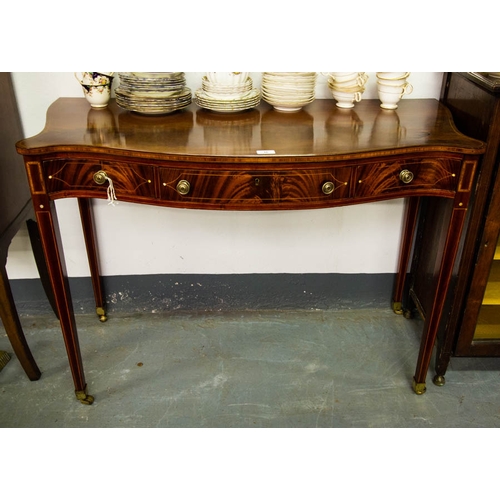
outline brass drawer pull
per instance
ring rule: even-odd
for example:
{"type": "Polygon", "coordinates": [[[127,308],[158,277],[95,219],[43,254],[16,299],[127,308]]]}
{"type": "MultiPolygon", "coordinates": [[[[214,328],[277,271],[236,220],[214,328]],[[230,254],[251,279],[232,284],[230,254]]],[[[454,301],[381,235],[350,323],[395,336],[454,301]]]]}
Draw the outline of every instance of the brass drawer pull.
{"type": "Polygon", "coordinates": [[[329,181],[326,181],[322,186],[322,192],[327,195],[331,194],[334,190],[334,186],[333,182],[329,181]]]}
{"type": "Polygon", "coordinates": [[[107,176],[106,172],[101,170],[101,171],[96,172],[93,176],[94,181],[98,184],[101,185],[105,183],[107,179],[107,176]]]}
{"type": "Polygon", "coordinates": [[[190,189],[190,183],[186,180],[180,180],[177,185],[176,188],[177,192],[182,195],[186,195],[189,193],[190,189]]]}
{"type": "Polygon", "coordinates": [[[399,177],[402,182],[406,184],[411,183],[414,178],[414,174],[410,171],[406,169],[400,172],[399,177]]]}
{"type": "Polygon", "coordinates": [[[94,180],[98,185],[102,185],[107,182],[109,183],[107,190],[107,198],[110,205],[115,205],[117,199],[114,187],[113,182],[104,170],[100,170],[93,175],[94,180]]]}

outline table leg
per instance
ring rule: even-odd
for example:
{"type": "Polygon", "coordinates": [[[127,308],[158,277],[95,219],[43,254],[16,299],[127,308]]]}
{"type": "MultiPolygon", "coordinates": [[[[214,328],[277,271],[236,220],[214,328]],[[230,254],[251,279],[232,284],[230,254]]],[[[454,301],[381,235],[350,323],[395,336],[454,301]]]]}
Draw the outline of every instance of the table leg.
{"type": "Polygon", "coordinates": [[[26,224],[35,261],[42,285],[50,305],[56,316],[57,316],[57,309],[55,304],[54,293],[51,286],[48,274],[46,261],[44,257],[37,222],[32,219],[27,219],[26,224]]]}
{"type": "Polygon", "coordinates": [[[94,400],[93,396],[87,394],[87,390],[76,326],[70,290],[67,275],[56,210],[54,202],[49,200],[47,196],[37,195],[34,199],[35,211],[37,219],[41,242],[47,263],[47,269],[54,293],[55,304],[62,331],[75,388],[76,397],[82,404],[92,404],[94,400]]]}
{"type": "Polygon", "coordinates": [[[394,290],[392,307],[396,314],[408,314],[404,311],[402,302],[405,284],[417,223],[417,219],[420,203],[420,197],[410,197],[405,200],[405,219],[399,258],[398,271],[394,290]]]}
{"type": "Polygon", "coordinates": [[[79,209],[89,264],[93,289],[94,293],[96,308],[96,312],[99,317],[100,321],[105,322],[107,319],[105,307],[105,302],[100,273],[95,233],[94,229],[91,199],[83,198],[78,198],[79,209]]]}
{"type": "Polygon", "coordinates": [[[41,374],[28,345],[21,325],[12,294],[6,270],[4,266],[0,266],[0,316],[13,349],[21,365],[25,371],[29,379],[33,381],[39,379],[41,374]]]}
{"type": "Polygon", "coordinates": [[[465,220],[466,212],[465,206],[458,208],[454,208],[451,217],[441,260],[440,271],[437,281],[434,299],[431,310],[425,317],[424,328],[416,369],[413,381],[413,388],[416,394],[423,394],[426,390],[426,376],[428,371],[433,350],[436,340],[440,321],[448,289],[451,280],[455,260],[458,252],[461,235],[465,220]]]}

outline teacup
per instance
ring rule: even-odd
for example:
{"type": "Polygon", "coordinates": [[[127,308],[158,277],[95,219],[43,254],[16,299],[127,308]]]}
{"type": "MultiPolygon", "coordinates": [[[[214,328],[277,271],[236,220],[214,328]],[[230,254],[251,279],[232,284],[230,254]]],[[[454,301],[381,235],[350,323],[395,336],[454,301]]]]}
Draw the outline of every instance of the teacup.
{"type": "Polygon", "coordinates": [[[346,88],[342,87],[330,86],[330,89],[333,93],[333,91],[352,94],[358,93],[363,94],[365,90],[365,87],[356,86],[352,87],[348,87],[346,88]]]}
{"type": "Polygon", "coordinates": [[[377,78],[381,79],[390,80],[394,80],[403,79],[407,78],[410,74],[409,72],[377,72],[376,74],[377,78]]]}
{"type": "Polygon", "coordinates": [[[410,94],[413,90],[413,86],[408,82],[403,83],[398,85],[388,84],[383,81],[378,80],[377,85],[378,90],[389,93],[395,93],[400,94],[401,97],[406,94],[410,94]]]}
{"type": "Polygon", "coordinates": [[[345,92],[332,89],[331,91],[334,98],[337,102],[336,105],[341,108],[345,108],[346,109],[354,107],[354,102],[360,102],[362,97],[362,92],[345,92]]]}
{"type": "Polygon", "coordinates": [[[83,85],[111,85],[113,78],[113,72],[106,73],[100,72],[75,72],[74,74],[77,80],[83,85]]]}
{"type": "Polygon", "coordinates": [[[359,73],[357,72],[328,72],[327,75],[331,76],[336,79],[351,78],[357,75],[359,73]]]}
{"type": "Polygon", "coordinates": [[[103,85],[88,85],[82,84],[82,88],[86,99],[90,104],[94,108],[103,108],[107,106],[111,96],[111,84],[103,85]]]}
{"type": "Polygon", "coordinates": [[[325,74],[325,76],[327,76],[332,80],[337,83],[343,83],[355,80],[359,77],[360,73],[356,72],[330,72],[325,74]]]}
{"type": "Polygon", "coordinates": [[[381,102],[380,107],[384,109],[392,110],[397,109],[398,103],[402,97],[402,93],[392,92],[388,92],[378,89],[378,95],[381,102]]]}
{"type": "Polygon", "coordinates": [[[341,82],[331,79],[328,80],[328,85],[332,87],[338,87],[339,89],[343,87],[347,88],[352,87],[363,85],[363,80],[362,80],[357,77],[356,78],[348,80],[348,81],[341,82]]]}

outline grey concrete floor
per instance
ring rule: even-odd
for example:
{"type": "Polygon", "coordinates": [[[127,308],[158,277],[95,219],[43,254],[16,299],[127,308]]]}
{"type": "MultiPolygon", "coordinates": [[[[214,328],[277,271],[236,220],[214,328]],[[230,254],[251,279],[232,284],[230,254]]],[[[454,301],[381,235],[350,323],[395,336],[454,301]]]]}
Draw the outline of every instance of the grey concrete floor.
{"type": "MultiPolygon", "coordinates": [[[[96,397],[93,406],[82,405],[76,399],[58,321],[52,315],[21,318],[30,345],[42,372],[41,380],[30,382],[14,356],[0,373],[0,426],[4,428],[297,428],[335,428],[500,427],[500,359],[452,359],[444,387],[433,386],[429,372],[426,395],[416,396],[411,388],[422,326],[420,319],[408,320],[386,308],[331,311],[280,311],[112,315],[106,323],[100,323],[95,315],[80,315],[76,317],[89,393],[96,397]]],[[[0,349],[9,350],[10,345],[4,331],[0,328],[0,349]]]]}

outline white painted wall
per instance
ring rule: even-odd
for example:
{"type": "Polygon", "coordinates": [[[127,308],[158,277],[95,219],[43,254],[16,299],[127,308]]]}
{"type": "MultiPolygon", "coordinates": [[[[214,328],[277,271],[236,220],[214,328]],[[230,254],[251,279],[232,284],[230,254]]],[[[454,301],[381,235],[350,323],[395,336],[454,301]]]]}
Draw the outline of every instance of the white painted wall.
{"type": "MultiPolygon", "coordinates": [[[[161,208],[121,203],[112,208],[103,200],[95,200],[95,214],[100,256],[103,275],[199,273],[209,274],[244,273],[394,273],[396,269],[404,201],[399,200],[332,209],[274,212],[226,212],[161,208]]],[[[33,136],[43,129],[47,107],[59,97],[81,96],[82,92],[72,73],[18,73],[13,76],[25,136],[33,136]]],[[[76,199],[56,201],[64,246],[68,273],[72,276],[89,276],[76,199]]],[[[26,231],[22,229],[14,239],[9,251],[7,269],[10,279],[33,278],[38,276],[26,231]]],[[[443,73],[411,73],[410,80],[414,87],[413,93],[405,98],[439,98],[443,73]]],[[[316,98],[330,98],[325,76],[318,75],[316,98]]],[[[193,91],[200,87],[203,73],[186,73],[187,84],[193,91]]],[[[370,77],[363,98],[376,98],[375,73],[368,73],[370,77]]],[[[260,73],[250,73],[256,85],[260,85],[260,73]]]]}

